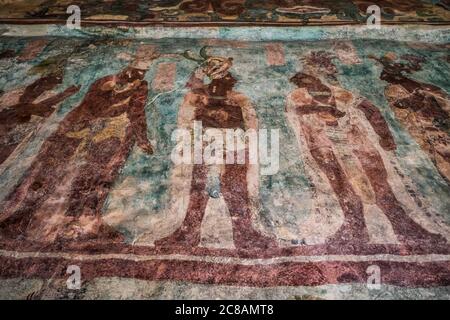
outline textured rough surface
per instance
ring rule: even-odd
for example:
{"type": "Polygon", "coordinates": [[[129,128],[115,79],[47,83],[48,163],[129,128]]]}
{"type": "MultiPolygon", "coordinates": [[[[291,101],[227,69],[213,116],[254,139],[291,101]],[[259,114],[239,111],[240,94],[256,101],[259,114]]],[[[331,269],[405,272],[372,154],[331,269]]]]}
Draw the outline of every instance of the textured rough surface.
{"type": "Polygon", "coordinates": [[[296,299],[329,298],[449,298],[450,275],[449,92],[448,44],[365,40],[248,42],[216,39],[170,39],[68,38],[51,36],[42,38],[2,37],[0,44],[0,298],[268,298],[296,299]],[[202,121],[204,127],[220,129],[280,129],[280,169],[274,175],[262,175],[258,164],[174,165],[170,156],[175,146],[170,134],[177,128],[191,129],[194,121],[202,121]],[[67,266],[78,265],[81,270],[82,288],[74,291],[66,288],[67,266]],[[380,269],[381,288],[376,292],[367,288],[368,270],[375,265],[380,269]]]}
{"type": "MultiPolygon", "coordinates": [[[[92,0],[82,0],[75,3],[81,8],[83,22],[88,23],[122,23],[181,24],[185,25],[212,24],[228,25],[245,24],[279,24],[294,25],[323,24],[330,25],[356,23],[364,23],[367,18],[366,10],[371,5],[377,5],[382,8],[381,16],[385,23],[444,23],[450,20],[449,10],[450,6],[448,0],[376,0],[372,1],[362,0],[248,0],[168,0],[158,1],[138,0],[114,1],[92,0]]],[[[68,6],[73,3],[63,0],[1,0],[0,19],[7,21],[35,22],[64,21],[68,18],[66,11],[68,6]]]]}

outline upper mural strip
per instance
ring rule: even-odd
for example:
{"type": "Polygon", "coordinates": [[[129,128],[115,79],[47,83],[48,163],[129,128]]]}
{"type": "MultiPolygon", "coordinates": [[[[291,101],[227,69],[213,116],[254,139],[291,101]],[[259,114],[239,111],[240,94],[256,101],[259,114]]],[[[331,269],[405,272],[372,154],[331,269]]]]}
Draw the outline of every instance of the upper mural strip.
{"type": "Polygon", "coordinates": [[[123,1],[80,0],[69,3],[63,0],[31,0],[24,1],[2,0],[0,10],[0,20],[21,23],[44,23],[65,22],[68,17],[67,9],[69,4],[76,5],[81,9],[83,23],[90,24],[112,23],[127,24],[195,25],[282,25],[325,25],[364,24],[367,19],[367,10],[369,6],[374,5],[379,6],[381,18],[385,24],[447,24],[450,20],[450,4],[448,0],[416,0],[404,1],[382,0],[371,1],[361,0],[346,0],[342,1],[324,0],[317,1],[299,0],[172,0],[156,1],[131,0],[123,1]]]}

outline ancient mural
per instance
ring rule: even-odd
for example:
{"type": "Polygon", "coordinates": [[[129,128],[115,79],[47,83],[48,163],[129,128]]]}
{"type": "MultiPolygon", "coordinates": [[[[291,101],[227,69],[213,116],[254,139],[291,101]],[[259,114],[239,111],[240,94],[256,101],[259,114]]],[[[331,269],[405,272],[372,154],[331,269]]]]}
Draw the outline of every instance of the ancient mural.
{"type": "Polygon", "coordinates": [[[0,277],[4,279],[64,279],[67,265],[80,265],[86,284],[104,276],[159,281],[185,281],[198,284],[261,287],[291,287],[366,283],[368,266],[380,266],[383,284],[407,288],[448,286],[450,282],[450,212],[448,104],[449,80],[448,45],[396,42],[382,43],[366,40],[342,41],[315,41],[313,49],[308,42],[261,42],[167,39],[160,40],[78,39],[74,43],[65,38],[29,39],[8,37],[0,41],[0,123],[2,159],[0,175],[0,277]],[[175,129],[193,130],[196,121],[212,129],[280,129],[279,170],[264,176],[258,164],[175,164],[170,157],[177,143],[171,137],[175,129]]]}
{"type": "MultiPolygon", "coordinates": [[[[292,25],[323,24],[327,25],[364,23],[367,18],[366,10],[371,5],[378,5],[381,9],[381,15],[385,23],[429,23],[436,24],[448,22],[450,18],[449,10],[450,6],[447,0],[377,0],[373,1],[359,0],[347,0],[343,1],[325,0],[316,1],[300,0],[183,0],[148,1],[137,0],[117,1],[83,0],[76,3],[81,8],[83,20],[89,24],[107,21],[111,22],[130,23],[140,22],[145,23],[186,24],[216,24],[227,25],[251,23],[264,24],[288,24],[292,25]]],[[[0,9],[0,20],[9,21],[16,20],[36,22],[65,21],[68,15],[66,11],[69,4],[63,0],[10,1],[6,0],[0,9]]]]}

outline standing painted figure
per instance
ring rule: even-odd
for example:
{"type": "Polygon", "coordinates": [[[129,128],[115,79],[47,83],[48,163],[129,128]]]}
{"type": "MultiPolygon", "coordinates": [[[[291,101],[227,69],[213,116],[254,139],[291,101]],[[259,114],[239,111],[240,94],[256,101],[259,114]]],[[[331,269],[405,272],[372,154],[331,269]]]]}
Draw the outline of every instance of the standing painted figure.
{"type": "MultiPolygon", "coordinates": [[[[60,55],[48,58],[36,66],[30,69],[30,73],[38,73],[40,77],[22,90],[15,90],[10,93],[5,93],[8,99],[4,98],[0,100],[0,165],[6,161],[20,145],[25,145],[42,122],[55,112],[56,106],[64,100],[78,91],[78,87],[72,86],[61,93],[57,94],[52,94],[52,90],[63,82],[64,73],[64,69],[67,63],[68,55],[60,55]],[[7,103],[15,99],[14,95],[19,95],[18,99],[11,106],[7,103]]],[[[39,54],[35,51],[35,55],[39,54]]]]}
{"type": "Polygon", "coordinates": [[[329,53],[322,51],[310,53],[304,60],[304,70],[291,78],[291,82],[298,87],[288,97],[288,114],[294,121],[294,126],[316,165],[327,178],[344,214],[344,221],[335,234],[327,239],[329,244],[362,244],[370,242],[364,215],[370,210],[378,215],[382,214],[387,218],[397,240],[405,244],[426,243],[430,245],[447,242],[444,238],[426,230],[406,213],[391,187],[382,154],[396,149],[396,145],[388,126],[378,108],[365,98],[355,96],[350,92],[342,88],[336,77],[337,70],[329,53]]]}
{"type": "Polygon", "coordinates": [[[131,149],[136,143],[144,152],[152,154],[152,147],[147,138],[147,128],[145,110],[148,88],[147,83],[144,79],[147,70],[157,55],[152,46],[143,45],[139,49],[135,61],[116,75],[109,75],[94,82],[80,105],[75,108],[63,119],[58,128],[44,143],[35,160],[13,192],[9,194],[1,209],[0,220],[0,233],[1,237],[14,238],[20,236],[39,241],[53,241],[58,239],[115,238],[117,235],[101,222],[101,210],[111,187],[126,160],[131,149]]]}
{"type": "Polygon", "coordinates": [[[396,62],[396,57],[392,52],[379,59],[372,57],[383,66],[383,70],[379,79],[386,81],[388,84],[385,90],[385,94],[388,101],[397,118],[421,147],[429,156],[435,165],[442,177],[450,184],[450,99],[446,92],[436,86],[430,84],[424,83],[408,78],[407,75],[420,70],[424,59],[419,56],[406,55],[402,56],[403,62],[396,62]]]}
{"type": "MultiPolygon", "coordinates": [[[[239,164],[207,165],[203,163],[193,165],[188,208],[181,226],[169,236],[155,242],[156,245],[183,245],[192,247],[199,246],[201,239],[201,228],[209,198],[219,198],[219,189],[231,217],[233,240],[235,248],[246,249],[275,247],[275,241],[259,232],[252,226],[252,210],[249,192],[248,172],[249,168],[249,163],[239,164]],[[218,171],[215,188],[208,190],[208,175],[211,175],[212,171],[218,171]]],[[[227,129],[240,129],[244,130],[255,127],[256,117],[250,111],[251,107],[247,98],[233,89],[237,81],[229,71],[232,65],[232,58],[216,57],[209,57],[204,47],[200,53],[202,67],[195,72],[188,84],[192,91],[185,96],[185,108],[192,108],[192,121],[201,121],[204,128],[227,129]],[[205,85],[204,80],[205,74],[211,81],[205,85]]]]}

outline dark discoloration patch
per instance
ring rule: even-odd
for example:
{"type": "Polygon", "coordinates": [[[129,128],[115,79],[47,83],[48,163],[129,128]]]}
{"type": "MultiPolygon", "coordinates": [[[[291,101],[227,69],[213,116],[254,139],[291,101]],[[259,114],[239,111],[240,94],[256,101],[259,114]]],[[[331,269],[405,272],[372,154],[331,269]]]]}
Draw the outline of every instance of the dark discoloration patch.
{"type": "Polygon", "coordinates": [[[8,49],[10,50],[7,50],[0,52],[0,59],[6,59],[13,58],[17,55],[16,54],[15,52],[16,51],[8,49]]]}

